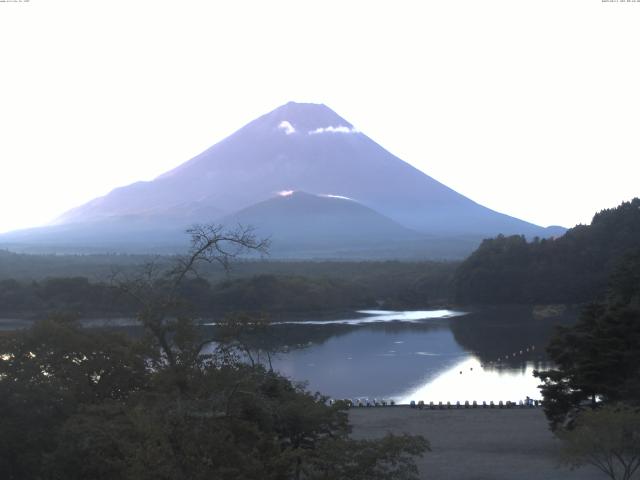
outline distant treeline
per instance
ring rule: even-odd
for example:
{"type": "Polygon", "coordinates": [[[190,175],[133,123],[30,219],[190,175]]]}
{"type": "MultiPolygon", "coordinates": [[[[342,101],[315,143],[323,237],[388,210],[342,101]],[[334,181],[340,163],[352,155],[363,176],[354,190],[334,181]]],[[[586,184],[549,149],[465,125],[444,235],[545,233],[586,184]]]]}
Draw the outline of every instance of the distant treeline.
{"type": "Polygon", "coordinates": [[[580,225],[571,229],[563,236],[556,239],[534,239],[531,243],[521,236],[501,236],[483,241],[479,248],[458,267],[454,280],[455,299],[458,303],[472,304],[577,303],[588,302],[600,297],[606,290],[609,275],[623,260],[624,255],[640,247],[640,199],[636,198],[613,209],[603,210],[595,215],[590,226],[580,225]]]}
{"type": "MultiPolygon", "coordinates": [[[[188,279],[181,286],[181,296],[190,312],[203,317],[210,317],[234,311],[280,313],[326,312],[371,307],[400,308],[421,307],[446,303],[451,297],[451,282],[456,263],[423,262],[414,264],[398,262],[348,263],[350,262],[296,263],[278,264],[283,271],[287,265],[290,271],[299,271],[307,274],[264,273],[240,276],[235,265],[233,276],[214,275],[215,281],[204,277],[188,279]]],[[[109,317],[133,315],[137,307],[134,300],[107,281],[92,281],[83,276],[46,278],[38,280],[22,280],[8,279],[0,280],[0,317],[40,317],[52,312],[71,312],[83,317],[109,317]]],[[[245,270],[258,268],[258,264],[240,264],[245,270]]]]}
{"type": "Polygon", "coordinates": [[[0,249],[0,280],[10,279],[23,280],[39,280],[54,277],[86,277],[93,281],[104,281],[113,275],[114,271],[128,271],[148,262],[156,261],[162,257],[147,255],[106,254],[84,255],[75,254],[71,255],[57,255],[51,254],[43,255],[16,253],[8,250],[0,249]]]}
{"type": "MultiPolygon", "coordinates": [[[[401,308],[416,308],[453,303],[462,304],[521,304],[586,303],[603,296],[610,273],[622,262],[623,255],[640,247],[640,199],[636,198],[617,207],[597,213],[590,225],[578,225],[557,239],[535,239],[529,242],[522,236],[501,236],[483,241],[479,248],[463,262],[341,261],[300,261],[240,260],[234,263],[230,273],[211,265],[203,267],[199,278],[185,282],[183,296],[197,315],[208,317],[231,311],[303,313],[313,311],[333,311],[366,307],[401,308]]],[[[17,254],[0,250],[0,316],[38,316],[53,311],[73,311],[82,316],[129,315],[135,310],[134,303],[109,285],[115,272],[126,275],[136,273],[145,263],[154,262],[161,266],[170,264],[174,258],[133,255],[74,255],[66,256],[17,254]]]]}
{"type": "Polygon", "coordinates": [[[133,309],[133,302],[125,298],[118,291],[103,284],[97,283],[93,284],[83,277],[71,277],[67,278],[52,278],[42,281],[23,282],[11,279],[0,280],[0,317],[39,317],[58,312],[71,312],[87,316],[117,316],[126,314],[133,309]]]}

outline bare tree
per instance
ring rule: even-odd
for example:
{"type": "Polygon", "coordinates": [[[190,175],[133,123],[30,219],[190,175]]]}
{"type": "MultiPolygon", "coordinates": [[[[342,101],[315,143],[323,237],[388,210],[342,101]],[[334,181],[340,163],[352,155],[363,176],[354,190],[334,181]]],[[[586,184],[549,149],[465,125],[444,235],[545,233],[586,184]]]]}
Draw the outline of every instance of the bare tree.
{"type": "Polygon", "coordinates": [[[234,352],[239,352],[253,367],[266,361],[269,371],[273,371],[272,356],[280,350],[275,345],[272,321],[265,315],[250,315],[242,313],[226,315],[218,324],[220,346],[234,352]]]}
{"type": "Polygon", "coordinates": [[[252,227],[239,226],[230,230],[216,224],[205,224],[192,226],[186,231],[191,237],[190,249],[186,255],[177,257],[168,265],[155,261],[146,263],[137,274],[127,276],[115,275],[112,280],[115,287],[134,298],[138,304],[137,319],[146,330],[151,333],[161,350],[161,361],[175,368],[180,362],[195,362],[204,347],[211,340],[198,340],[192,327],[192,319],[184,313],[184,306],[180,294],[180,287],[188,277],[199,277],[198,268],[203,263],[208,264],[217,263],[227,271],[232,261],[241,255],[253,252],[263,255],[268,253],[269,239],[261,239],[256,236],[252,227]]]}

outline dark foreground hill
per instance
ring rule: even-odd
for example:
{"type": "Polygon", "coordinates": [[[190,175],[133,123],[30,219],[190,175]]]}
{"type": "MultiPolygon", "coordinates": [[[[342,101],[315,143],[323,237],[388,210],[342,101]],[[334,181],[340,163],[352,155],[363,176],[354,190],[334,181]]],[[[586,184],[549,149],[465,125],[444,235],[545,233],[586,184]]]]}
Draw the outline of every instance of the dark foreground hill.
{"type": "Polygon", "coordinates": [[[609,275],[617,265],[625,261],[625,254],[640,248],[640,199],[636,198],[629,202],[625,202],[616,208],[604,210],[594,215],[591,225],[579,225],[567,231],[565,235],[556,239],[528,241],[521,236],[501,236],[483,241],[479,248],[458,267],[455,280],[456,298],[459,303],[575,303],[593,301],[606,290],[609,275]]]}
{"type": "Polygon", "coordinates": [[[385,216],[353,200],[341,197],[312,195],[302,192],[292,192],[258,203],[222,219],[221,223],[228,225],[252,225],[257,235],[271,239],[271,255],[280,258],[308,258],[323,257],[360,259],[375,258],[386,258],[409,259],[427,255],[432,258],[460,258],[473,248],[476,238],[462,237],[451,237],[446,243],[436,236],[423,234],[405,227],[385,216]]]}

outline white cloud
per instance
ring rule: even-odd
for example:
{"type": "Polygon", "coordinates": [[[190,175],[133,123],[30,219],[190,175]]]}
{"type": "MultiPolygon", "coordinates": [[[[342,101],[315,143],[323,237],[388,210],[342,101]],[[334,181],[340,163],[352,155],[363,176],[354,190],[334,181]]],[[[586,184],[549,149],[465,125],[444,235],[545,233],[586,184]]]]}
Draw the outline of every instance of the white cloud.
{"type": "Polygon", "coordinates": [[[295,129],[289,121],[283,120],[278,126],[279,129],[284,131],[286,135],[291,135],[289,134],[295,133],[295,129]]]}
{"type": "Polygon", "coordinates": [[[359,131],[353,127],[349,127],[342,125],[340,125],[335,127],[333,126],[324,127],[320,127],[308,132],[309,135],[313,135],[325,133],[345,133],[347,134],[352,133],[356,133],[359,131]]]}
{"type": "Polygon", "coordinates": [[[320,195],[320,196],[328,198],[334,198],[348,200],[354,200],[351,198],[346,196],[330,194],[324,194],[320,195]]]}
{"type": "Polygon", "coordinates": [[[277,195],[284,197],[292,195],[294,192],[294,190],[283,190],[278,192],[277,191],[277,195]]]}

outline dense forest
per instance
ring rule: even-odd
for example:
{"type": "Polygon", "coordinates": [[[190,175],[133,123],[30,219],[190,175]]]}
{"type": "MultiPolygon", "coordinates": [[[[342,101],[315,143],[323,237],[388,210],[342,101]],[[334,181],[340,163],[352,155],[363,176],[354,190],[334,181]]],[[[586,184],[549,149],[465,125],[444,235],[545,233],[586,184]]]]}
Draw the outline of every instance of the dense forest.
{"type": "Polygon", "coordinates": [[[640,244],[640,199],[636,198],[629,202],[625,202],[616,208],[604,210],[594,215],[591,225],[579,225],[569,230],[561,237],[554,239],[535,239],[529,243],[523,236],[505,236],[484,240],[478,249],[459,266],[454,279],[455,298],[458,303],[469,304],[583,303],[601,297],[606,289],[608,276],[622,261],[622,256],[640,244]]]}
{"type": "MultiPolygon", "coordinates": [[[[446,261],[399,261],[395,260],[377,261],[351,261],[329,260],[305,261],[272,259],[267,256],[260,259],[235,258],[231,269],[225,270],[216,265],[202,265],[199,270],[199,275],[212,283],[225,280],[250,277],[256,275],[286,275],[303,276],[311,278],[334,278],[352,281],[360,281],[367,278],[387,278],[416,277],[426,274],[431,270],[448,268],[452,271],[460,262],[446,261]]],[[[134,273],[143,265],[153,263],[161,267],[170,264],[179,256],[171,255],[90,254],[48,255],[26,254],[0,249],[0,280],[9,279],[24,281],[40,280],[56,277],[86,277],[92,282],[105,282],[112,278],[114,273],[127,274],[134,273]]]]}
{"type": "MultiPolygon", "coordinates": [[[[198,281],[197,267],[215,261],[224,264],[230,259],[220,248],[220,238],[214,230],[194,237],[192,252],[161,269],[139,271],[138,275],[117,281],[117,288],[129,297],[144,335],[128,336],[109,329],[83,329],[73,317],[57,315],[36,323],[32,328],[0,334],[0,471],[7,480],[155,479],[188,480],[206,479],[339,480],[413,480],[418,477],[414,457],[428,451],[429,443],[421,436],[387,436],[374,440],[351,440],[345,402],[329,403],[327,397],[309,392],[280,375],[259,359],[270,358],[266,345],[246,343],[244,333],[262,328],[261,317],[227,316],[214,342],[186,311],[184,294],[198,281]]],[[[85,279],[70,279],[52,284],[60,295],[82,292],[92,296],[92,285],[85,279]]],[[[262,245],[252,237],[241,235],[230,240],[244,248],[258,250],[262,245]]]]}
{"type": "Polygon", "coordinates": [[[559,328],[546,349],[553,364],[547,370],[533,372],[543,383],[540,387],[544,400],[543,407],[551,428],[561,441],[560,456],[562,462],[573,467],[589,465],[600,470],[605,478],[631,480],[640,466],[640,348],[640,248],[626,254],[609,279],[607,292],[600,301],[591,303],[584,308],[577,322],[573,325],[559,328]]]}
{"type": "MultiPolygon", "coordinates": [[[[214,268],[203,269],[203,275],[185,280],[181,285],[183,298],[191,305],[194,314],[206,318],[233,311],[284,313],[326,312],[381,306],[388,308],[417,307],[446,303],[450,295],[450,284],[456,264],[432,262],[413,263],[391,262],[354,263],[330,262],[313,263],[243,262],[234,266],[228,275],[214,268]]],[[[93,280],[83,276],[41,278],[37,280],[6,278],[0,280],[0,317],[27,318],[41,316],[49,312],[70,312],[83,317],[108,317],[133,315],[135,308],[130,299],[117,288],[118,280],[127,277],[137,264],[125,265],[122,275],[114,274],[111,279],[93,280]]],[[[29,260],[34,263],[55,261],[56,259],[18,255],[12,262],[21,263],[26,269],[29,260]]],[[[81,264],[82,258],[71,257],[71,265],[81,264]]],[[[161,258],[158,265],[169,263],[171,258],[161,258]]],[[[95,258],[88,258],[87,264],[96,265],[95,258]]],[[[60,275],[64,270],[51,270],[60,275]]]]}
{"type": "Polygon", "coordinates": [[[610,277],[608,290],[603,301],[590,303],[583,311],[577,323],[569,327],[560,327],[548,347],[548,352],[555,365],[551,370],[535,373],[544,383],[541,389],[545,399],[545,411],[553,428],[571,424],[579,414],[590,407],[608,404],[626,403],[637,406],[640,402],[640,313],[640,248],[624,255],[623,260],[610,277]]]}
{"type": "MultiPolygon", "coordinates": [[[[640,198],[597,213],[590,225],[579,225],[557,239],[535,239],[529,242],[522,236],[487,238],[465,262],[376,262],[237,260],[230,271],[203,264],[199,277],[189,279],[182,284],[184,298],[190,303],[194,314],[206,318],[233,311],[266,312],[277,314],[338,311],[373,307],[396,308],[416,308],[454,303],[465,304],[521,304],[584,303],[602,296],[606,288],[608,275],[620,264],[622,255],[640,243],[640,198]]],[[[0,251],[0,317],[29,318],[52,312],[71,312],[82,317],[129,316],[135,311],[131,302],[114,287],[113,278],[126,276],[146,265],[166,266],[176,259],[171,256],[158,257],[129,255],[29,255],[0,251]]]]}

